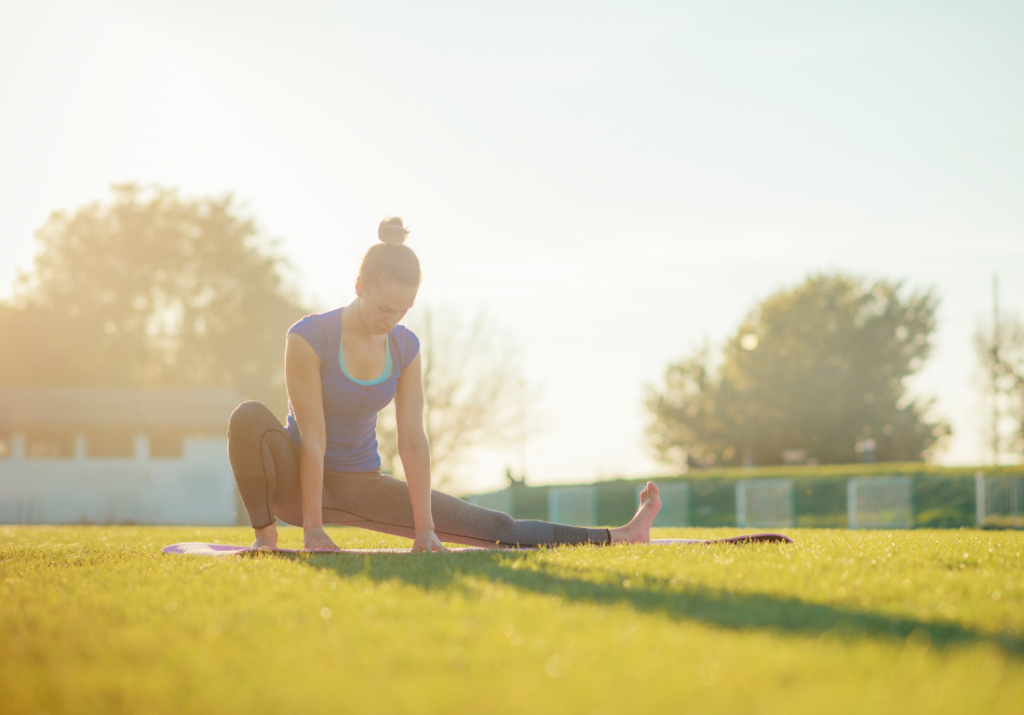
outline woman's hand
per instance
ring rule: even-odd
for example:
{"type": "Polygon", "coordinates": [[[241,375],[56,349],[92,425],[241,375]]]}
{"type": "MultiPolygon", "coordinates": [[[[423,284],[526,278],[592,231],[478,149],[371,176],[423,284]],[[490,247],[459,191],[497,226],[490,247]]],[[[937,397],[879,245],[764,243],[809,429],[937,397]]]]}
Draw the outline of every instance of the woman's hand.
{"type": "Polygon", "coordinates": [[[433,530],[424,530],[417,533],[411,551],[414,552],[445,552],[447,550],[440,541],[433,530]]]}
{"type": "Polygon", "coordinates": [[[326,533],[322,525],[304,528],[304,549],[314,551],[340,551],[339,547],[336,545],[326,533]]]}

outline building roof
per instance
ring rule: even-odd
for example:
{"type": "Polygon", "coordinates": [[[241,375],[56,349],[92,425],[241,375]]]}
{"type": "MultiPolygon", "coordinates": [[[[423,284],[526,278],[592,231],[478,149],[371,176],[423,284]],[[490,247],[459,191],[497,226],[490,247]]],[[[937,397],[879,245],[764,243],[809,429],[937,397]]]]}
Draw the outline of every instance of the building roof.
{"type": "Polygon", "coordinates": [[[231,388],[180,388],[148,389],[109,387],[0,387],[0,430],[7,432],[31,429],[62,431],[95,428],[171,429],[192,433],[226,434],[228,419],[232,411],[244,398],[231,388]]]}

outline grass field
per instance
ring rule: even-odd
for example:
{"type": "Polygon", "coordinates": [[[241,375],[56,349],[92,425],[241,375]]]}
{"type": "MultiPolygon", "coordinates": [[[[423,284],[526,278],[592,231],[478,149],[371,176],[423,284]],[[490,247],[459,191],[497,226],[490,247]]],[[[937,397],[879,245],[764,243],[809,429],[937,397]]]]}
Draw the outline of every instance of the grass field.
{"type": "MultiPolygon", "coordinates": [[[[0,710],[4,713],[476,713],[871,713],[1024,713],[1024,533],[981,531],[870,532],[791,530],[795,545],[578,548],[525,553],[484,552],[444,555],[187,557],[161,555],[160,546],[179,541],[247,542],[249,530],[239,528],[79,527],[0,527],[0,710]]],[[[364,547],[409,543],[358,530],[333,529],[338,545],[364,547]]],[[[730,529],[675,529],[657,536],[722,536],[738,533],[730,529]]],[[[299,546],[300,530],[282,531],[282,546],[299,546]]]]}

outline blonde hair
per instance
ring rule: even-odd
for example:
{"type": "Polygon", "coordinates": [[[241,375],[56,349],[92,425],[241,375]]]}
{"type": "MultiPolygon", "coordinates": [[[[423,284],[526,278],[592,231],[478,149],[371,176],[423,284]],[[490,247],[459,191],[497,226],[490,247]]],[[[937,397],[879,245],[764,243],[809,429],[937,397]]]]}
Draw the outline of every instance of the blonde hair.
{"type": "Polygon", "coordinates": [[[405,286],[419,286],[421,279],[421,273],[419,261],[412,249],[404,245],[409,231],[404,225],[401,217],[388,217],[381,221],[378,230],[379,243],[370,247],[365,254],[360,267],[359,275],[365,285],[376,284],[383,280],[391,280],[405,286]]]}

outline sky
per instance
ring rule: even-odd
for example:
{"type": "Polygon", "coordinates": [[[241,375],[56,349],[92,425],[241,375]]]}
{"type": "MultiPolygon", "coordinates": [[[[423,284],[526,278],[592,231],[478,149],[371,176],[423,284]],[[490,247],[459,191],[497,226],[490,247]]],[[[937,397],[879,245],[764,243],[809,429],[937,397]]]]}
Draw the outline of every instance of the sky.
{"type": "Polygon", "coordinates": [[[942,299],[934,356],[910,384],[915,394],[936,397],[935,414],[951,422],[955,434],[939,462],[974,465],[991,460],[971,335],[991,313],[993,273],[1000,275],[1002,309],[1024,315],[1024,6],[1018,2],[536,2],[504,3],[452,2],[50,2],[0,3],[0,297],[9,297],[17,271],[31,267],[35,231],[51,213],[107,197],[110,183],[130,180],[176,187],[190,196],[233,194],[293,261],[302,291],[325,310],[351,301],[355,271],[383,216],[402,215],[425,271],[420,303],[470,315],[482,310],[518,352],[528,383],[537,392],[536,433],[524,450],[502,445],[473,454],[460,472],[463,489],[500,488],[508,464],[537,484],[664,473],[645,444],[644,386],[658,383],[667,365],[706,343],[720,345],[758,301],[818,271],[842,271],[936,290],[942,299]]]}

